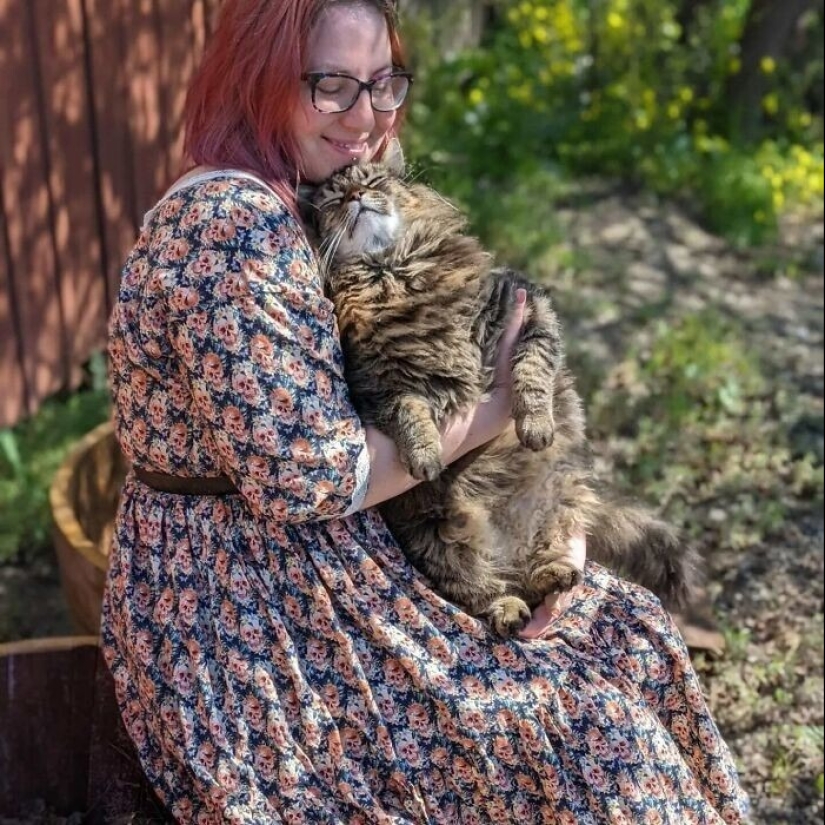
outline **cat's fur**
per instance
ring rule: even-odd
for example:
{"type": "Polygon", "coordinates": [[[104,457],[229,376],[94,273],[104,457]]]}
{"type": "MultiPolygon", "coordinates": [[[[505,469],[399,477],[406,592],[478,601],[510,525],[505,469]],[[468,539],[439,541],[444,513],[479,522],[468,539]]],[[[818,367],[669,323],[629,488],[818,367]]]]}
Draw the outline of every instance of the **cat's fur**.
{"type": "Polygon", "coordinates": [[[695,556],[673,529],[642,507],[620,504],[598,487],[592,471],[581,401],[565,364],[560,325],[547,291],[512,270],[497,269],[477,239],[465,234],[466,222],[457,209],[428,187],[403,181],[403,158],[396,149],[382,164],[343,169],[312,193],[304,214],[320,250],[327,294],[335,305],[345,355],[346,375],[356,407],[364,422],[374,424],[394,440],[406,469],[423,483],[380,508],[400,546],[441,593],[474,614],[488,618],[500,633],[516,633],[547,593],[572,588],[582,575],[566,558],[572,532],[586,531],[589,556],[655,591],[670,607],[684,604],[690,592],[695,556]],[[497,348],[519,287],[529,292],[524,325],[513,360],[514,427],[449,467],[442,466],[439,427],[444,420],[478,403],[490,389],[497,348]]]}

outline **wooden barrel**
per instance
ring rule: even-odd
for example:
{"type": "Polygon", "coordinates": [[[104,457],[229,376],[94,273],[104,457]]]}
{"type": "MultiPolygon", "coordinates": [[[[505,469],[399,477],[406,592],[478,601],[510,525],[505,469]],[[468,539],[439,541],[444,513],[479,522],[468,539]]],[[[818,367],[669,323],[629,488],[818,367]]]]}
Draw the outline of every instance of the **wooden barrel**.
{"type": "Polygon", "coordinates": [[[121,488],[128,466],[117,444],[111,423],[107,422],[93,430],[77,443],[67,456],[55,475],[50,490],[50,503],[54,526],[54,543],[57,555],[63,591],[74,623],[79,633],[96,634],[99,628],[100,610],[113,526],[121,488]]]}
{"type": "Polygon", "coordinates": [[[118,715],[112,678],[100,654],[96,638],[83,636],[24,641],[0,646],[0,817],[47,821],[47,816],[64,817],[80,814],[84,823],[111,823],[122,817],[138,815],[143,822],[165,822],[166,818],[143,775],[134,749],[118,715]]]}

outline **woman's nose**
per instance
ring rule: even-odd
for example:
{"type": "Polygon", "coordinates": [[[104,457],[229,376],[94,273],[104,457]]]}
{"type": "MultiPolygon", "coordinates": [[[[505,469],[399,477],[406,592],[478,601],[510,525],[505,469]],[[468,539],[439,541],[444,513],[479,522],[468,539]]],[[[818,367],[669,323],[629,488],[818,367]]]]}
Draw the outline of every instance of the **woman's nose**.
{"type": "Polygon", "coordinates": [[[344,113],[343,120],[350,128],[367,133],[371,133],[375,126],[376,120],[370,94],[368,90],[362,89],[361,93],[352,108],[344,113]]]}

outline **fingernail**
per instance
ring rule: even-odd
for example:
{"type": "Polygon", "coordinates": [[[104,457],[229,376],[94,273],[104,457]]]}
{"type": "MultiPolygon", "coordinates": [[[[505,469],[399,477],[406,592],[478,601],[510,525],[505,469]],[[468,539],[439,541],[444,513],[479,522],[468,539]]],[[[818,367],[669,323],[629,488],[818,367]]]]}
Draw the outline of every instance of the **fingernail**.
{"type": "Polygon", "coordinates": [[[518,289],[516,295],[516,301],[517,305],[522,305],[526,303],[527,297],[527,293],[525,289],[518,289]]]}

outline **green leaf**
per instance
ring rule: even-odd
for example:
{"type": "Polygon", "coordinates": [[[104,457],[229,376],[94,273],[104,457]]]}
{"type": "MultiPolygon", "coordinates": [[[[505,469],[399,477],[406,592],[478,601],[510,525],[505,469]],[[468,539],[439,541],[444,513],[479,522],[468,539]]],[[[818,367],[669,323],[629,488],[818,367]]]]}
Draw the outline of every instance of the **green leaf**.
{"type": "Polygon", "coordinates": [[[10,467],[15,477],[19,477],[23,475],[24,471],[24,466],[21,458],[16,436],[12,431],[8,429],[0,430],[0,455],[10,467]]]}

